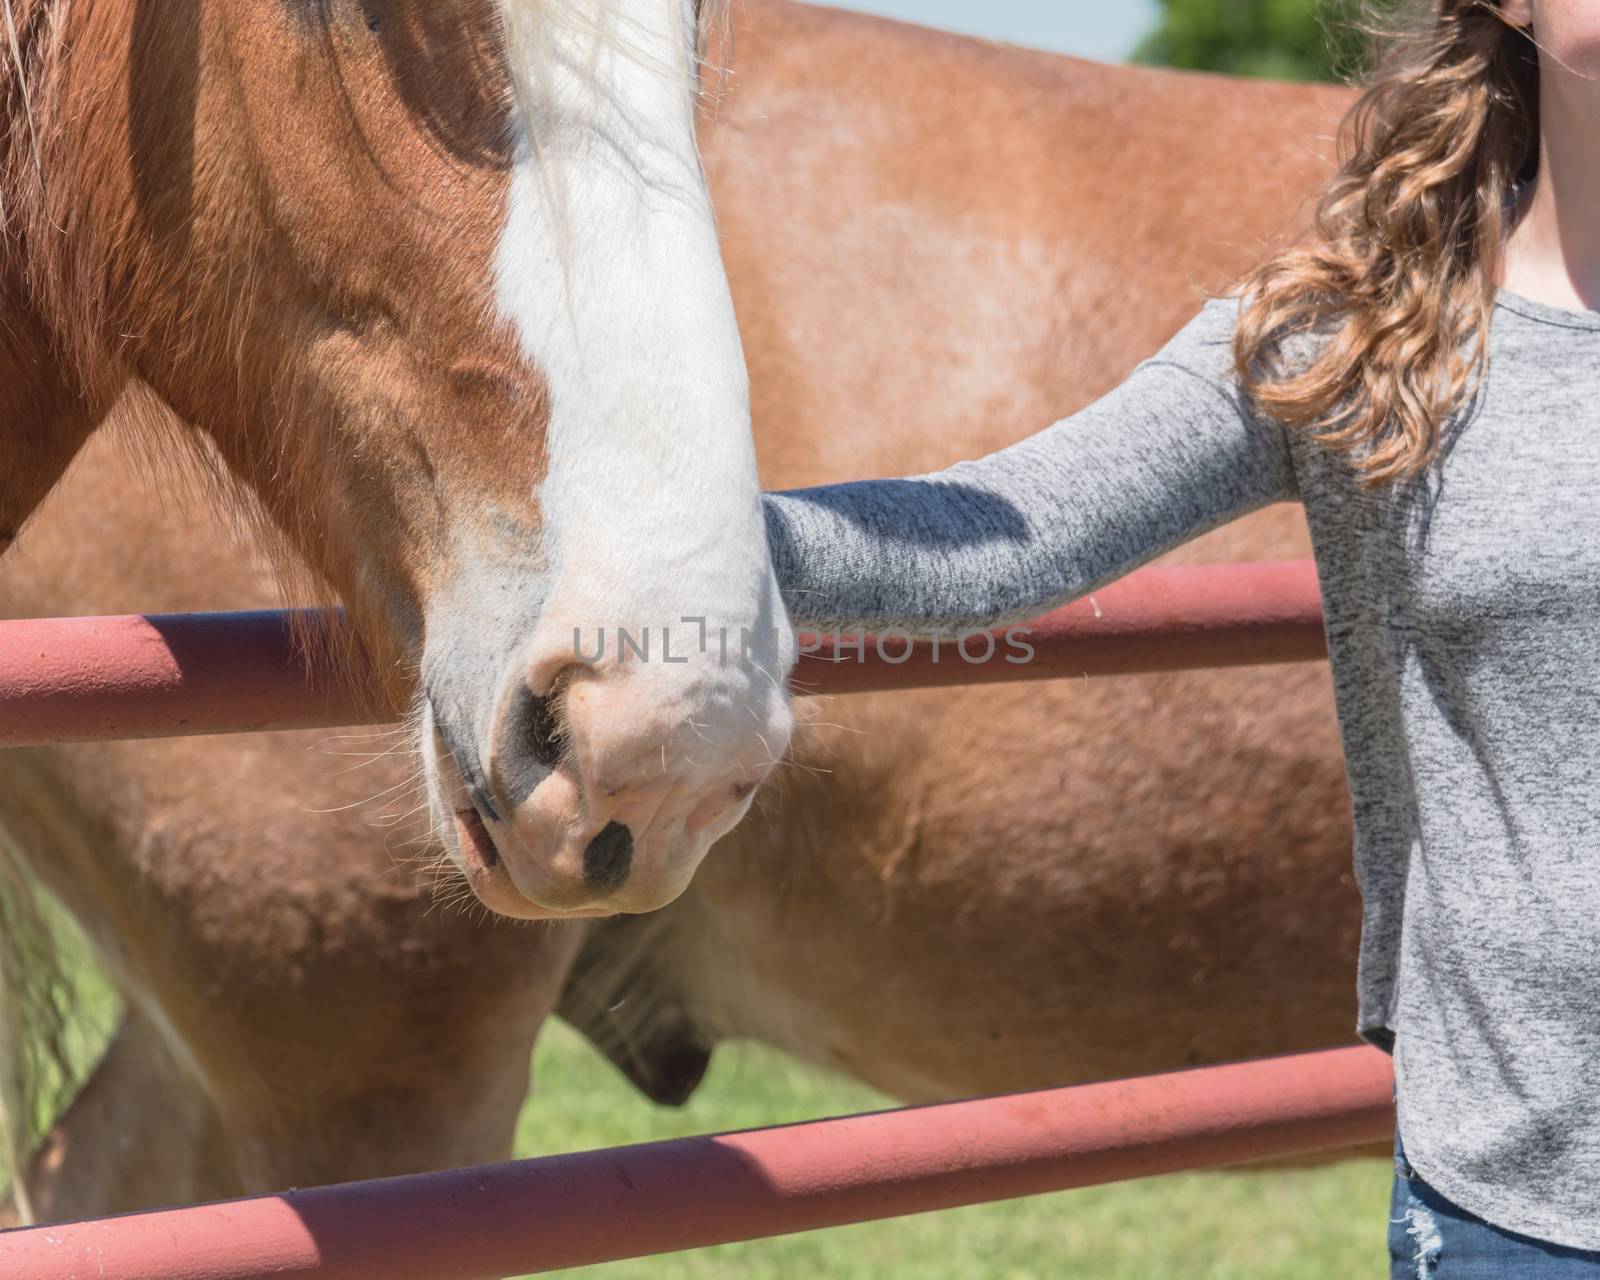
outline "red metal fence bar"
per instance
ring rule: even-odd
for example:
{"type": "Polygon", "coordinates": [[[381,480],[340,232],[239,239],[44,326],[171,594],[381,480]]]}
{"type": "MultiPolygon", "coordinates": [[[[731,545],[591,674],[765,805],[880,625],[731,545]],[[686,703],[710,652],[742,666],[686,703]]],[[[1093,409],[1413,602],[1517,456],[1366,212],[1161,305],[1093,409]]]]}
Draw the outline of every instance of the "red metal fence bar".
{"type": "MultiPolygon", "coordinates": [[[[0,746],[353,725],[393,717],[382,708],[364,707],[352,689],[311,679],[296,650],[290,613],[267,611],[248,613],[0,621],[0,746]]],[[[1023,639],[1033,654],[1001,640],[988,652],[980,634],[964,644],[918,645],[908,654],[904,639],[889,634],[857,645],[830,645],[803,656],[794,681],[804,692],[841,693],[1089,675],[1106,675],[1307,660],[1325,656],[1317,578],[1310,560],[1147,568],[1030,624],[1023,639]]],[[[295,619],[303,634],[324,631],[331,616],[310,610],[295,619]]]]}
{"type": "Polygon", "coordinates": [[[480,1280],[731,1242],[1259,1158],[1303,1154],[1389,1138],[1392,1132],[1389,1059],[1371,1048],[1350,1048],[1112,1082],[362,1183],[0,1234],[0,1274],[44,1280],[243,1280],[247,1277],[316,1277],[320,1280],[480,1280]]]}
{"type": "Polygon", "coordinates": [[[179,615],[134,615],[9,621],[0,623],[0,746],[23,746],[57,742],[146,738],[375,723],[389,716],[361,708],[350,689],[311,679],[292,632],[295,621],[309,632],[325,631],[327,614],[308,610],[296,621],[287,610],[179,615]]]}

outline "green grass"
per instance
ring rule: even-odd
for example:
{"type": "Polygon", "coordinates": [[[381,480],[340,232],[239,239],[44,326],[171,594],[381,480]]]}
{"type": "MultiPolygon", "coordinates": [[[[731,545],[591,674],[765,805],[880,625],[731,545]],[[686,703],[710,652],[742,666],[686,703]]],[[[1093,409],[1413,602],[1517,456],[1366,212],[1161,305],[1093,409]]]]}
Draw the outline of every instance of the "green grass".
{"type": "MultiPolygon", "coordinates": [[[[916,1280],[1008,1280],[1048,1276],[1119,1280],[1174,1276],[1197,1280],[1338,1280],[1383,1274],[1389,1162],[1366,1158],[1320,1169],[1181,1175],[623,1263],[587,1273],[622,1280],[789,1280],[794,1277],[860,1280],[907,1277],[916,1280]]],[[[839,1081],[756,1047],[726,1046],[718,1051],[709,1077],[689,1106],[674,1111],[650,1106],[567,1027],[551,1023],[534,1058],[537,1090],[524,1105],[517,1134],[519,1155],[544,1154],[787,1122],[882,1107],[887,1100],[855,1084],[839,1081]]]]}

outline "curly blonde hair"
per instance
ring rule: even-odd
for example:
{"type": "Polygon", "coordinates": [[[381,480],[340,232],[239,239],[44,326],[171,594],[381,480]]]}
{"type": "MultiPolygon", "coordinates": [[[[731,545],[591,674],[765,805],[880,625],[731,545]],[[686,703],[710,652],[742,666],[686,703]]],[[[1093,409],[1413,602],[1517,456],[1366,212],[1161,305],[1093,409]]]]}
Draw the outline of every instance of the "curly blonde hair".
{"type": "Polygon", "coordinates": [[[1372,487],[1416,475],[1436,455],[1442,422],[1471,398],[1484,372],[1487,332],[1517,185],[1533,176],[1538,158],[1538,67],[1532,38],[1503,19],[1494,0],[1433,0],[1368,23],[1375,39],[1374,71],[1341,128],[1339,169],[1318,201],[1311,239],[1268,258],[1245,279],[1233,353],[1240,384],[1260,412],[1350,456],[1363,484],[1372,487]],[[1313,357],[1293,365],[1280,357],[1282,339],[1301,333],[1317,334],[1313,357]]]}

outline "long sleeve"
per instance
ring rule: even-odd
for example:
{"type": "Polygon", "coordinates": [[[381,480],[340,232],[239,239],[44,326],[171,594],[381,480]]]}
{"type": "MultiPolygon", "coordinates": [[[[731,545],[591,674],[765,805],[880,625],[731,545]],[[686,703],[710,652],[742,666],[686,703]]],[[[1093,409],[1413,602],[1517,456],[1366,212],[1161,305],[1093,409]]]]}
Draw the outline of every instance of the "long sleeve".
{"type": "Polygon", "coordinates": [[[1228,347],[1237,303],[1215,299],[1120,386],[1085,409],[1006,449],[926,475],[765,494],[768,542],[792,622],[801,628],[947,630],[1022,621],[1087,593],[1174,546],[1269,502],[1295,497],[1294,471],[1284,430],[1246,410],[1231,373],[1228,347]]]}

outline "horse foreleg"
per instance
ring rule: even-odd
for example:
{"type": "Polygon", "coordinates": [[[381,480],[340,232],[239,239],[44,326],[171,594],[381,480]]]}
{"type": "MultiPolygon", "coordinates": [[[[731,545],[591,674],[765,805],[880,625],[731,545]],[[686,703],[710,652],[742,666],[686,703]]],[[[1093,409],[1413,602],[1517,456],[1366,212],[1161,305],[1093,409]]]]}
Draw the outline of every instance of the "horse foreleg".
{"type": "MultiPolygon", "coordinates": [[[[210,1099],[176,1060],[149,1019],[130,1009],[96,1069],[31,1159],[26,1185],[34,1220],[50,1222],[237,1195],[241,1190],[233,1155],[210,1099]]],[[[13,1201],[0,1210],[6,1225],[16,1225],[20,1219],[13,1201]]]]}

